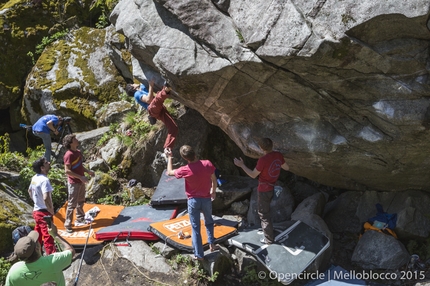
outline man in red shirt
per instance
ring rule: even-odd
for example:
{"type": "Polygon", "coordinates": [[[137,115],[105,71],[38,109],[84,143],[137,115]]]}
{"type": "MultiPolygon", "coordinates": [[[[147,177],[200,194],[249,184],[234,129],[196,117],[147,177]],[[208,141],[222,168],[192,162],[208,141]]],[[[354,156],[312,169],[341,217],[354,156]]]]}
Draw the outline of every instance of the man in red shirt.
{"type": "Polygon", "coordinates": [[[288,171],[289,167],[283,157],[282,153],[273,150],[273,143],[271,139],[267,138],[262,138],[259,142],[259,147],[263,150],[264,154],[258,161],[256,167],[252,170],[247,167],[242,159],[243,158],[234,158],[234,164],[237,166],[242,168],[250,177],[255,178],[259,175],[258,194],[258,213],[261,221],[261,225],[265,236],[260,240],[263,243],[270,244],[274,242],[273,225],[270,215],[270,203],[273,197],[274,192],[273,192],[275,184],[280,174],[281,168],[288,171]]]}
{"type": "Polygon", "coordinates": [[[73,218],[73,212],[76,208],[76,219],[73,226],[81,226],[86,224],[84,220],[85,214],[83,208],[85,201],[85,184],[88,183],[88,178],[83,174],[87,173],[91,176],[94,176],[94,172],[85,168],[83,165],[83,157],[81,153],[77,148],[80,143],[74,134],[67,134],[62,141],[67,150],[63,158],[64,160],[65,172],[68,178],[68,203],[66,211],[66,216],[64,226],[67,232],[72,233],[71,223],[73,218]]]}
{"type": "Polygon", "coordinates": [[[177,169],[173,170],[172,165],[172,153],[168,151],[167,175],[185,179],[185,190],[188,200],[187,202],[189,215],[192,228],[192,243],[194,250],[195,259],[200,260],[204,260],[204,254],[202,242],[202,238],[200,232],[200,213],[203,213],[209,243],[211,252],[219,248],[215,245],[214,230],[214,222],[212,216],[212,202],[215,198],[216,194],[217,183],[215,173],[215,168],[209,160],[198,160],[194,151],[191,146],[185,145],[180,148],[181,157],[186,160],[188,164],[177,169]]]}

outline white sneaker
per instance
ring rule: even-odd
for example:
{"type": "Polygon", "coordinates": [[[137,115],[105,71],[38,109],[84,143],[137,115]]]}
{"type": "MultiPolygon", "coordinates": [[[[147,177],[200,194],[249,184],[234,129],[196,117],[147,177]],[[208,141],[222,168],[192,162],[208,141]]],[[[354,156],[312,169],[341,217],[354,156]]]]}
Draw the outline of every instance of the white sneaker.
{"type": "Polygon", "coordinates": [[[86,224],[85,221],[75,221],[74,224],[76,227],[83,226],[87,225],[86,224]]]}

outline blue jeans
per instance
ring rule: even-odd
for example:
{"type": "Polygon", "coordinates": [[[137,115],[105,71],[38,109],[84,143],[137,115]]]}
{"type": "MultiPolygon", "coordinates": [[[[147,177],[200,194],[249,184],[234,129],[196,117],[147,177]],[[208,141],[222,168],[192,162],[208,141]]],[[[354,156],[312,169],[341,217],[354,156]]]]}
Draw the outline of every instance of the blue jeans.
{"type": "Polygon", "coordinates": [[[202,242],[202,237],[200,231],[201,226],[200,221],[200,213],[202,212],[204,216],[205,225],[207,233],[208,239],[208,243],[212,245],[215,241],[214,234],[214,222],[212,216],[212,203],[211,198],[189,198],[188,201],[188,211],[192,228],[192,243],[194,250],[194,255],[199,258],[203,258],[204,254],[202,242]]]}
{"type": "Polygon", "coordinates": [[[51,160],[51,153],[52,149],[51,144],[51,137],[49,133],[39,132],[37,132],[33,131],[33,134],[38,137],[42,139],[45,149],[45,154],[44,156],[46,160],[50,162],[51,160]]]}

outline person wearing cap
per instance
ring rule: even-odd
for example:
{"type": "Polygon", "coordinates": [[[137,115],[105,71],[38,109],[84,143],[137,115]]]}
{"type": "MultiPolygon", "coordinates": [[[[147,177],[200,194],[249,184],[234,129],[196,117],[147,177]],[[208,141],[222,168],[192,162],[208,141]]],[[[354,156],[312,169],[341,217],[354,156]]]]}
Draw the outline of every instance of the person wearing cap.
{"type": "Polygon", "coordinates": [[[28,191],[30,198],[34,201],[33,213],[33,217],[35,221],[35,226],[34,230],[39,233],[39,243],[44,245],[45,251],[47,255],[55,252],[55,245],[53,237],[49,235],[47,222],[43,219],[46,216],[50,216],[54,215],[54,211],[51,193],[52,195],[53,188],[47,175],[50,169],[50,162],[43,157],[33,162],[32,167],[36,175],[33,176],[28,191]]]}
{"type": "Polygon", "coordinates": [[[73,256],[75,255],[75,250],[70,244],[57,234],[57,229],[55,225],[52,225],[52,228],[48,230],[50,234],[63,250],[47,256],[42,256],[40,243],[38,241],[39,233],[36,231],[32,231],[26,236],[19,239],[14,248],[14,255],[21,261],[19,261],[12,265],[6,277],[5,286],[38,286],[47,282],[55,282],[59,286],[65,286],[65,279],[62,271],[71,264],[73,256]]]}
{"type": "Polygon", "coordinates": [[[55,136],[59,134],[58,127],[62,124],[63,120],[61,116],[51,115],[53,114],[49,114],[43,116],[34,123],[32,127],[32,131],[34,135],[42,139],[45,149],[45,154],[44,156],[49,163],[51,160],[51,153],[52,149],[51,145],[52,141],[51,138],[50,131],[54,132],[55,136]]]}

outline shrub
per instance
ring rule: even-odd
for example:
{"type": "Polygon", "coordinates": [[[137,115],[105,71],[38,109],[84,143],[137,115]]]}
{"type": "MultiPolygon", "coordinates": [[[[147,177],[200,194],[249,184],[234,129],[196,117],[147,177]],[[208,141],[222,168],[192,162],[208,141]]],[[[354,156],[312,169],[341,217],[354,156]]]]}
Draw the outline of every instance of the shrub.
{"type": "Polygon", "coordinates": [[[0,136],[0,167],[8,170],[13,171],[19,172],[25,165],[26,161],[25,157],[21,154],[17,152],[10,152],[10,147],[9,149],[10,142],[10,138],[8,133],[6,133],[2,136],[0,136]]]}
{"type": "Polygon", "coordinates": [[[6,277],[8,272],[12,265],[8,260],[2,257],[0,257],[0,285],[4,285],[5,283],[6,277]]]}

